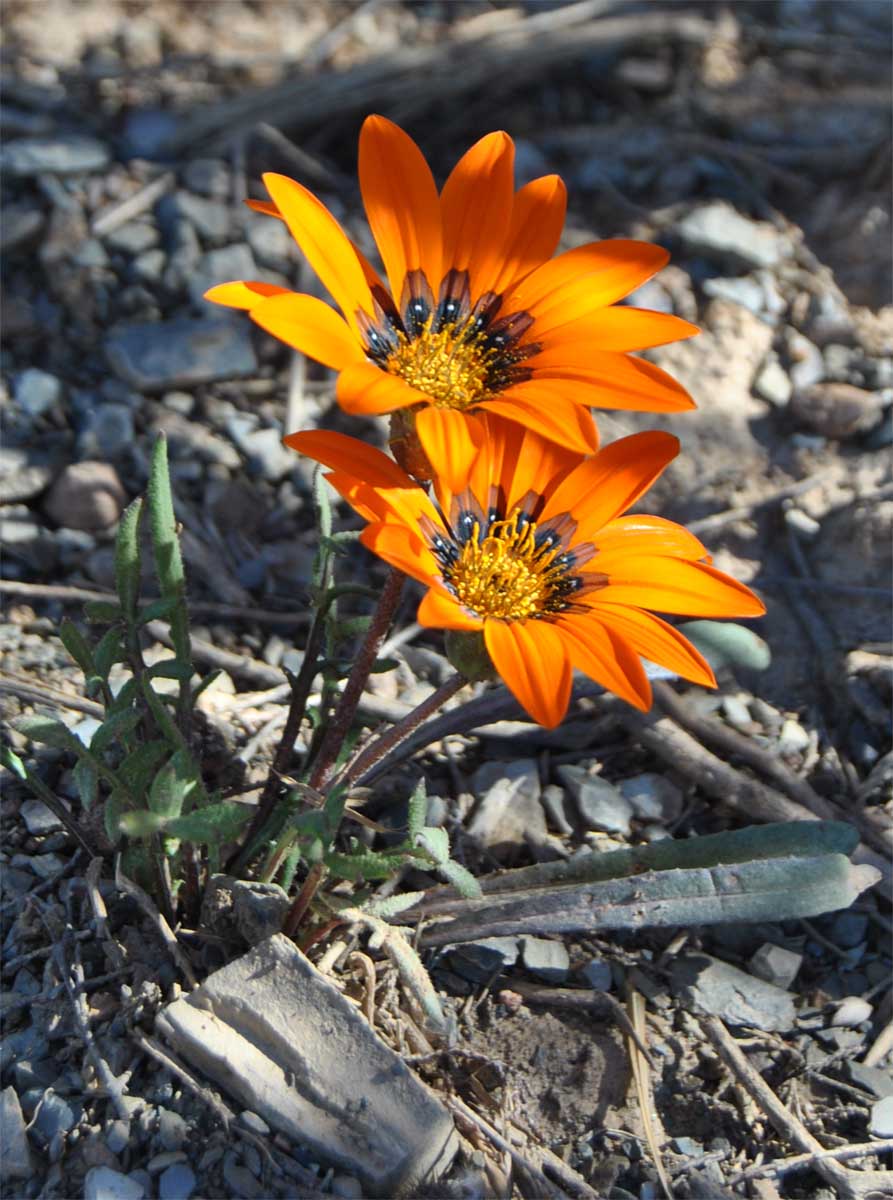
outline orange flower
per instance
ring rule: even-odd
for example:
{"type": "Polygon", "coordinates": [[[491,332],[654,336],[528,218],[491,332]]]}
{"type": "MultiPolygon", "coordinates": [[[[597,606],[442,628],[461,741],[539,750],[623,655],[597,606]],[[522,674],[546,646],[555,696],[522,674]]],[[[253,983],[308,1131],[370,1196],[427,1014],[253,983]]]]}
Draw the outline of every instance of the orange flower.
{"type": "Polygon", "coordinates": [[[658,517],[622,514],[644,493],[678,452],[678,440],[664,432],[646,432],[623,438],[588,457],[559,446],[505,419],[484,417],[484,442],[455,466],[458,488],[437,475],[431,497],[383,453],[335,432],[309,431],[288,436],[286,443],[331,468],[330,482],[368,522],[360,539],[379,556],[429,587],[417,612],[420,624],[452,630],[480,631],[495,669],[533,719],[551,728],[563,719],[570,696],[572,670],[576,667],[639,709],[650,707],[652,691],[639,656],[702,685],[715,686],[714,674],[702,656],[675,628],[647,610],[701,617],[754,617],[766,610],[751,590],[711,566],[705,547],[681,526],[658,517]]]}
{"type": "Polygon", "coordinates": [[[588,407],[672,411],[694,407],[686,391],[662,370],[627,353],[691,336],[697,328],[674,316],[614,304],[663,267],[669,255],[650,243],[619,239],[583,245],[553,258],[564,220],[567,193],[559,177],[546,175],[514,191],[512,141],[503,131],[486,135],[461,158],[440,193],[417,145],[398,127],[381,116],[370,116],[363,125],[359,147],[359,177],[366,212],[388,279],[389,288],[321,202],[297,182],[276,173],[263,176],[273,203],[249,201],[252,208],[282,218],[344,315],[318,299],[265,283],[244,281],[221,284],[205,293],[210,301],[249,311],[253,320],[282,341],[338,371],[337,398],[344,409],[357,415],[415,411],[417,433],[428,459],[448,463],[454,450],[464,454],[480,435],[466,415],[481,410],[506,416],[582,454],[597,449],[597,436],[588,407]]]}

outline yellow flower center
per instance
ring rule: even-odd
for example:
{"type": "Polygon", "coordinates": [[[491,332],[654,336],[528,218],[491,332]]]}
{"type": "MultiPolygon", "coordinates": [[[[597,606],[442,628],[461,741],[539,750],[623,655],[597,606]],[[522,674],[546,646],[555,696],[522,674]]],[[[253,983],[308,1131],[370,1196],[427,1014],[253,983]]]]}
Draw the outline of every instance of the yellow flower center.
{"type": "Polygon", "coordinates": [[[577,587],[577,580],[568,574],[569,556],[559,538],[537,536],[537,526],[516,509],[509,518],[492,522],[485,537],[480,538],[480,523],[475,521],[469,537],[461,544],[455,557],[444,570],[444,579],[462,605],[482,617],[518,620],[549,615],[566,607],[566,596],[577,587]]]}
{"type": "Polygon", "coordinates": [[[432,399],[438,407],[465,410],[491,397],[490,376],[499,351],[487,346],[485,334],[475,332],[466,325],[448,325],[436,331],[431,330],[431,318],[414,338],[402,332],[397,335],[398,346],[387,359],[386,369],[432,399]]]}

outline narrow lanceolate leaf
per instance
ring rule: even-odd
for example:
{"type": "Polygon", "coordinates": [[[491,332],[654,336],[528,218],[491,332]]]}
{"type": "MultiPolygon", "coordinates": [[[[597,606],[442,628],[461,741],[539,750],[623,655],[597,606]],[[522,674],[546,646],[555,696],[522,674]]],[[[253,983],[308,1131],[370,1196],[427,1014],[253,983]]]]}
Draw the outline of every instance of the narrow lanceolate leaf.
{"type": "Polygon", "coordinates": [[[98,791],[98,773],[92,763],[86,759],[81,759],[76,764],[73,771],[73,776],[79,795],[82,807],[85,811],[89,811],[96,802],[98,791]]]}
{"type": "Polygon", "coordinates": [[[123,611],[119,605],[112,602],[102,601],[90,601],[85,604],[84,612],[88,620],[94,623],[105,624],[111,624],[122,620],[124,616],[123,611]]]}
{"type": "Polygon", "coordinates": [[[416,786],[409,800],[408,817],[408,834],[411,839],[415,839],[425,826],[427,814],[428,799],[425,780],[423,776],[416,786]]]}
{"type": "Polygon", "coordinates": [[[93,659],[96,672],[103,680],[107,680],[111,667],[117,662],[122,660],[124,655],[121,629],[116,627],[107,631],[100,640],[93,652],[93,659]]]}
{"type": "Polygon", "coordinates": [[[191,678],[193,673],[191,665],[174,658],[170,658],[158,662],[149,667],[146,672],[149,678],[165,678],[188,682],[191,678]]]}
{"type": "Polygon", "coordinates": [[[678,628],[700,650],[715,670],[727,666],[741,666],[756,670],[766,670],[771,662],[771,651],[767,643],[753,631],[745,626],[733,622],[704,620],[695,620],[682,623],[678,628]]]}
{"type": "Polygon", "coordinates": [[[216,845],[233,840],[251,817],[251,808],[231,801],[224,801],[197,809],[188,814],[166,822],[165,832],[169,835],[198,844],[211,844],[216,845]]]}
{"type": "Polygon", "coordinates": [[[81,632],[67,617],[62,622],[59,628],[59,637],[71,657],[77,664],[88,679],[93,675],[95,670],[91,648],[81,632]]]}
{"type": "Polygon", "coordinates": [[[101,725],[91,739],[90,748],[93,753],[101,753],[113,745],[120,744],[121,740],[136,727],[141,718],[141,714],[132,709],[115,712],[106,716],[101,725]]]}
{"type": "Polygon", "coordinates": [[[169,619],[177,605],[178,600],[170,598],[158,598],[140,607],[136,619],[141,625],[157,619],[169,619]]]}
{"type": "Polygon", "coordinates": [[[415,838],[415,842],[418,847],[428,853],[439,867],[448,861],[450,853],[449,838],[445,829],[433,827],[424,827],[415,838]]]}
{"type": "Polygon", "coordinates": [[[148,807],[155,813],[167,819],[179,818],[185,809],[190,807],[199,784],[196,765],[188,751],[181,749],[174,753],[168,762],[163,765],[157,773],[149,789],[148,798],[148,807]]]}
{"type": "Polygon", "coordinates": [[[168,468],[166,438],[159,436],[153,450],[148,489],[149,517],[156,571],[163,598],[178,601],[170,615],[171,634],[177,657],[187,663],[191,657],[185,601],[185,576],[177,532],[168,468]]]}
{"type": "Polygon", "coordinates": [[[126,784],[131,794],[138,798],[146,794],[161,764],[170,754],[170,746],[165,740],[156,739],[143,743],[122,760],[118,768],[118,775],[126,784]]]}
{"type": "Polygon", "coordinates": [[[23,718],[16,723],[17,731],[33,741],[59,749],[68,750],[80,756],[86,751],[82,742],[61,722],[52,718],[32,716],[23,718]]]}
{"type": "Polygon", "coordinates": [[[120,519],[115,548],[115,570],[116,588],[121,606],[128,621],[132,622],[135,618],[140,585],[140,566],[139,533],[143,502],[141,497],[131,503],[124,511],[120,519]]]}
{"type": "Polygon", "coordinates": [[[437,865],[437,870],[456,890],[463,898],[472,899],[482,896],[480,884],[467,868],[451,859],[437,865]]]}
{"type": "Polygon", "coordinates": [[[122,835],[120,820],[128,810],[128,803],[120,791],[112,791],[105,801],[103,812],[103,819],[106,835],[113,844],[117,843],[122,835]]]}

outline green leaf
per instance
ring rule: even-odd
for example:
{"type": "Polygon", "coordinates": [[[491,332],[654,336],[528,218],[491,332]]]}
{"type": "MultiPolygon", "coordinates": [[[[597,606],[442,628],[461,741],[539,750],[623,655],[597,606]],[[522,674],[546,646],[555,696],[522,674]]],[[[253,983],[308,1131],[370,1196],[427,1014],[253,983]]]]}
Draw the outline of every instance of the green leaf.
{"type": "Polygon", "coordinates": [[[386,657],[384,658],[377,658],[370,669],[370,674],[381,674],[395,669],[401,664],[395,659],[386,657]]]}
{"type": "Polygon", "coordinates": [[[122,660],[124,656],[121,629],[116,627],[107,631],[100,640],[93,653],[93,660],[97,673],[105,682],[114,663],[122,660]]]}
{"type": "Polygon", "coordinates": [[[103,753],[115,739],[123,738],[135,728],[141,719],[141,713],[132,709],[126,709],[108,713],[91,739],[90,748],[93,753],[103,753]]]}
{"type": "Polygon", "coordinates": [[[184,662],[190,662],[191,656],[185,600],[185,576],[177,532],[168,467],[166,438],[160,434],[153,449],[148,486],[148,499],[150,526],[157,575],[163,598],[177,601],[169,617],[172,638],[177,658],[184,662]]]}
{"type": "Polygon", "coordinates": [[[184,744],[182,735],[168,711],[162,698],[154,690],[149,679],[144,676],[141,681],[143,694],[151,710],[159,730],[171,745],[176,748],[182,748],[184,744]]]}
{"type": "Polygon", "coordinates": [[[402,912],[411,907],[425,898],[426,892],[405,892],[395,895],[382,898],[375,898],[362,905],[363,911],[386,920],[391,920],[402,912]]]}
{"type": "Polygon", "coordinates": [[[59,628],[59,637],[71,657],[81,669],[87,679],[95,672],[91,647],[80,631],[67,617],[62,622],[59,628]]]}
{"type": "Polygon", "coordinates": [[[199,785],[196,765],[190,754],[183,748],[173,754],[170,759],[158,772],[150,787],[148,797],[148,807],[155,813],[167,818],[179,818],[199,785]]]}
{"type": "Polygon", "coordinates": [[[251,817],[252,811],[250,807],[231,801],[223,801],[193,810],[191,813],[166,822],[165,833],[199,844],[205,843],[216,844],[233,840],[251,817]]]}
{"type": "Polygon", "coordinates": [[[114,845],[119,841],[121,836],[120,823],[121,818],[129,809],[125,798],[120,791],[112,791],[105,801],[103,813],[103,819],[106,835],[114,845]]]}
{"type": "Polygon", "coordinates": [[[165,678],[183,681],[189,681],[193,673],[191,663],[185,663],[175,658],[168,658],[160,661],[147,668],[147,675],[151,678],[165,678]]]}
{"type": "Polygon", "coordinates": [[[408,833],[411,840],[415,839],[425,826],[428,802],[426,784],[423,776],[418,782],[409,800],[408,817],[408,833]]]}
{"type": "Polygon", "coordinates": [[[424,827],[417,835],[415,841],[418,846],[426,851],[440,867],[449,861],[450,853],[449,837],[445,829],[432,827],[424,827]]]}
{"type": "Polygon", "coordinates": [[[366,633],[371,623],[371,617],[367,615],[340,618],[335,625],[335,636],[342,640],[362,635],[366,633]]]}
{"type": "Polygon", "coordinates": [[[707,620],[693,620],[681,624],[678,628],[703,654],[715,670],[727,666],[741,666],[760,671],[767,669],[771,662],[771,652],[767,643],[753,631],[742,625],[731,622],[707,620]]]}
{"type": "Polygon", "coordinates": [[[170,746],[165,740],[155,739],[140,745],[121,762],[118,768],[118,774],[127,785],[130,792],[137,797],[143,796],[150,786],[162,761],[170,755],[170,746]]]}
{"type": "Polygon", "coordinates": [[[92,763],[86,759],[80,759],[75,765],[73,772],[74,781],[78,791],[82,807],[85,811],[89,811],[95,803],[98,795],[98,773],[92,763]]]}
{"type": "Polygon", "coordinates": [[[94,623],[110,624],[122,621],[125,616],[120,606],[112,602],[100,601],[88,601],[85,605],[85,614],[88,620],[94,623]]]}
{"type": "Polygon", "coordinates": [[[201,680],[192,691],[191,700],[192,705],[194,705],[203,692],[223,673],[222,669],[215,669],[201,680]]]}
{"type": "Polygon", "coordinates": [[[136,810],[119,813],[117,820],[117,827],[119,832],[127,836],[142,839],[146,839],[166,828],[166,819],[163,815],[143,810],[136,810]]]}
{"type": "Polygon", "coordinates": [[[29,716],[15,722],[17,731],[35,742],[81,755],[86,752],[86,748],[80,740],[61,722],[52,718],[36,716],[29,716]]]}
{"type": "Polygon", "coordinates": [[[416,859],[402,851],[392,853],[368,851],[354,855],[332,852],[325,855],[325,863],[331,873],[341,878],[353,880],[366,879],[387,879],[405,865],[415,865],[425,869],[431,865],[420,859],[416,859]]]}
{"type": "Polygon", "coordinates": [[[482,896],[482,890],[478,881],[465,867],[451,859],[438,865],[438,870],[450,884],[454,886],[461,896],[468,899],[473,899],[482,896]]]}
{"type": "Polygon", "coordinates": [[[121,517],[115,543],[115,570],[116,588],[120,603],[128,621],[132,621],[135,617],[140,585],[140,561],[139,534],[143,503],[142,498],[137,498],[125,509],[121,517]]]}
{"type": "Polygon", "coordinates": [[[142,624],[158,619],[168,619],[176,609],[179,602],[176,598],[168,597],[163,597],[154,600],[141,607],[136,616],[137,621],[142,624]]]}

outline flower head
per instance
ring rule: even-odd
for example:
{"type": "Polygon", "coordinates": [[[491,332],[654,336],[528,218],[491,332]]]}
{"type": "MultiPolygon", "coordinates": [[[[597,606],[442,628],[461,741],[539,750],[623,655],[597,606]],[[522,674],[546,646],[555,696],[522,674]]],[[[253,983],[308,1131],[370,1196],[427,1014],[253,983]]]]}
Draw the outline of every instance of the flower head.
{"type": "Polygon", "coordinates": [[[504,132],[487,134],[460,159],[440,193],[417,145],[398,127],[381,116],[370,116],[362,127],[359,150],[359,178],[366,211],[387,277],[387,286],[327,209],[303,185],[277,174],[263,176],[273,202],[249,202],[255,208],[283,219],[344,316],[319,299],[260,282],[242,281],[220,284],[206,294],[214,302],[246,310],[269,333],[339,372],[337,396],[345,410],[359,414],[412,413],[396,430],[396,440],[416,433],[425,458],[448,463],[454,449],[465,451],[481,437],[469,415],[480,411],[502,414],[577,452],[591,453],[598,445],[589,407],[674,411],[694,406],[684,389],[662,370],[628,353],[690,336],[696,327],[670,315],[615,304],[667,263],[666,251],[649,243],[620,239],[585,244],[553,258],[564,221],[566,198],[563,182],[552,174],[514,190],[514,144],[504,132]]]}
{"type": "Polygon", "coordinates": [[[315,431],[289,435],[287,443],[332,469],[327,478],[369,523],[360,538],[374,552],[428,587],[417,616],[424,626],[480,632],[495,669],[533,719],[550,728],[561,722],[569,701],[572,671],[576,667],[641,710],[651,706],[651,689],[640,656],[699,684],[716,685],[710,666],[679,631],[649,610],[700,617],[745,617],[762,615],[765,606],[748,588],[712,567],[705,546],[678,524],[653,516],[623,516],[678,453],[677,439],[659,431],[624,437],[589,457],[560,446],[512,422],[488,416],[481,419],[485,439],[453,467],[455,486],[438,473],[430,496],[384,454],[338,433],[315,431]]]}

